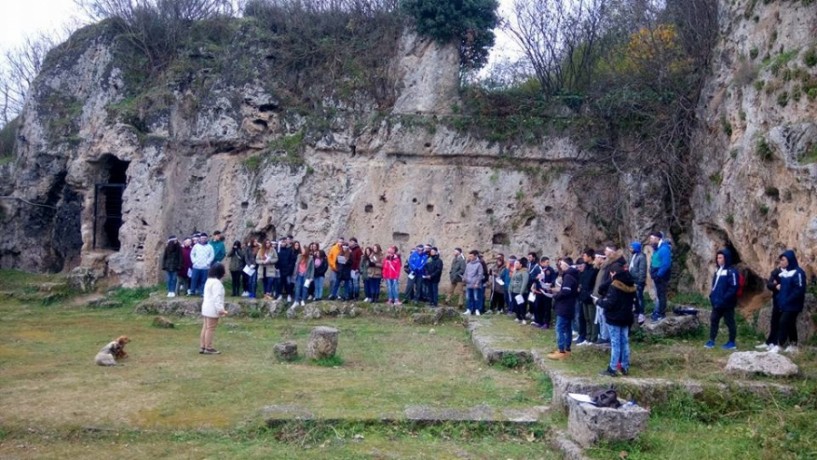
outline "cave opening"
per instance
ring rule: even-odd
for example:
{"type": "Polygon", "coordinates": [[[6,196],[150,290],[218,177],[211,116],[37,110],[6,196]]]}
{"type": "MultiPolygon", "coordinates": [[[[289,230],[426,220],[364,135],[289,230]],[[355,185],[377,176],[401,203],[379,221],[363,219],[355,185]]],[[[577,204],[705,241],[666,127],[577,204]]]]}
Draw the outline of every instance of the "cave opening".
{"type": "Polygon", "coordinates": [[[123,219],[123,197],[127,182],[127,170],[129,165],[128,161],[121,160],[113,155],[106,155],[101,164],[100,182],[96,183],[94,206],[94,227],[93,248],[109,249],[117,251],[121,248],[119,232],[123,219]]]}

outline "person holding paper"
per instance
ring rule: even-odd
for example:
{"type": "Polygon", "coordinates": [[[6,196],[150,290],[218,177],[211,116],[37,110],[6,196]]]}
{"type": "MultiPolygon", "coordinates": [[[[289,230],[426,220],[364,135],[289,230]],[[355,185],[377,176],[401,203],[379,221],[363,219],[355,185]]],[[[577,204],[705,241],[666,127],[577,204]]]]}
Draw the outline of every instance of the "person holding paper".
{"type": "Polygon", "coordinates": [[[435,247],[430,248],[429,257],[425,267],[424,282],[428,296],[429,306],[434,307],[438,306],[438,292],[439,285],[443,271],[443,262],[439,256],[438,249],[435,247]]]}
{"type": "Polygon", "coordinates": [[[272,241],[266,239],[256,255],[255,260],[258,272],[262,282],[265,300],[271,300],[273,296],[273,291],[274,279],[278,277],[276,271],[276,265],[279,261],[279,257],[272,241]]]}
{"type": "Polygon", "coordinates": [[[473,250],[469,253],[464,276],[464,281],[466,286],[467,306],[467,310],[464,314],[469,315],[473,314],[477,316],[481,315],[484,306],[479,304],[479,299],[478,290],[482,288],[483,270],[482,265],[479,260],[479,254],[477,250],[473,250]]]}
{"type": "Polygon", "coordinates": [[[309,285],[313,281],[314,275],[314,259],[309,253],[307,248],[297,244],[297,247],[300,248],[300,254],[297,256],[294,270],[292,275],[295,279],[294,286],[294,299],[293,308],[299,304],[304,307],[309,285]]]}
{"type": "Polygon", "coordinates": [[[550,259],[544,255],[538,260],[539,273],[531,285],[531,291],[535,297],[533,305],[534,321],[530,324],[545,329],[549,329],[552,319],[551,311],[552,309],[552,298],[548,296],[551,287],[555,282],[557,277],[557,273],[550,265],[550,259]]]}
{"type": "Polygon", "coordinates": [[[449,274],[450,283],[451,283],[448,295],[448,304],[451,304],[456,294],[458,303],[461,308],[464,306],[465,295],[463,277],[466,264],[465,257],[463,256],[461,248],[455,248],[449,274]]]}
{"type": "Polygon", "coordinates": [[[314,270],[313,274],[314,296],[314,301],[321,301],[323,293],[325,275],[329,266],[326,253],[322,250],[318,249],[313,252],[313,264],[314,270]]]}
{"type": "Polygon", "coordinates": [[[527,258],[519,258],[516,262],[510,285],[511,296],[514,302],[514,310],[516,314],[516,322],[523,325],[527,324],[526,317],[527,310],[526,305],[526,291],[528,284],[529,276],[527,268],[527,258]]]}
{"type": "Polygon", "coordinates": [[[578,272],[576,268],[573,268],[573,260],[569,257],[565,257],[559,261],[558,267],[562,277],[561,287],[557,286],[558,289],[553,297],[555,313],[556,313],[557,350],[546,356],[550,359],[564,359],[570,356],[571,350],[571,325],[575,312],[575,306],[578,295],[578,272]]]}

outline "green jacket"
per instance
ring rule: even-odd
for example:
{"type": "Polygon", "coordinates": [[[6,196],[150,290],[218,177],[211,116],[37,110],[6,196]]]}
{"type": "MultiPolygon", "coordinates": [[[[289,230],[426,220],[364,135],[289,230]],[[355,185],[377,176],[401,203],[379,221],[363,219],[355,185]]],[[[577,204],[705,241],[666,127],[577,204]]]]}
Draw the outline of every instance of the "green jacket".
{"type": "Polygon", "coordinates": [[[214,255],[213,263],[220,263],[226,256],[226,250],[225,245],[223,241],[210,241],[209,243],[213,249],[214,255]]]}

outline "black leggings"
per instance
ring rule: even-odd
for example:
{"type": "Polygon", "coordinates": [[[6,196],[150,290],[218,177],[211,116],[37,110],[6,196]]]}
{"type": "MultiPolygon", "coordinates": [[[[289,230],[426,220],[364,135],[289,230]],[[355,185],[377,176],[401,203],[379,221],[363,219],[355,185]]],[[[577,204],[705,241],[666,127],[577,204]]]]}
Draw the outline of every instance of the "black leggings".
{"type": "Polygon", "coordinates": [[[796,345],[798,341],[797,326],[797,317],[800,312],[796,312],[782,311],[780,318],[780,325],[778,331],[778,343],[780,346],[791,345],[796,345]]]}
{"type": "Polygon", "coordinates": [[[770,331],[765,343],[768,345],[775,345],[778,343],[780,322],[781,315],[782,313],[780,309],[775,306],[773,306],[771,319],[770,324],[770,331]]]}
{"type": "Polygon", "coordinates": [[[500,293],[495,291],[492,295],[490,305],[491,310],[499,312],[503,311],[505,307],[505,292],[500,293]]]}
{"type": "Polygon", "coordinates": [[[242,277],[243,271],[231,271],[232,285],[232,296],[239,296],[241,293],[241,289],[243,288],[242,277]]]}
{"type": "Polygon", "coordinates": [[[533,307],[534,321],[540,325],[550,325],[552,319],[551,315],[552,303],[551,299],[542,294],[536,294],[536,298],[533,307]]]}

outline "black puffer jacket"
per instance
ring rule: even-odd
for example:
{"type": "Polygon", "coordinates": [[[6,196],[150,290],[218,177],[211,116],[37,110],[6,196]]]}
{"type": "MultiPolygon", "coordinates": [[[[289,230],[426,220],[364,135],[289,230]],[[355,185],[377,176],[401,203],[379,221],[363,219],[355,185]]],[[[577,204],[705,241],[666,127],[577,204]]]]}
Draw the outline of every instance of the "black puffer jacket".
{"type": "Polygon", "coordinates": [[[438,254],[429,258],[426,264],[425,269],[425,275],[429,276],[428,280],[432,283],[438,284],[440,282],[443,271],[443,263],[438,254]]]}
{"type": "Polygon", "coordinates": [[[579,282],[578,284],[579,272],[574,268],[569,268],[563,275],[561,288],[554,296],[554,308],[557,315],[572,320],[575,314],[575,307],[578,294],[579,282]]]}
{"type": "Polygon", "coordinates": [[[603,298],[599,300],[598,305],[604,309],[605,318],[608,324],[621,327],[627,327],[631,325],[633,321],[633,311],[635,300],[636,287],[631,275],[628,271],[621,271],[613,277],[612,281],[609,285],[603,298]]]}

